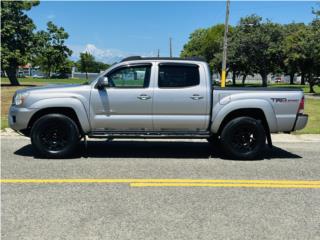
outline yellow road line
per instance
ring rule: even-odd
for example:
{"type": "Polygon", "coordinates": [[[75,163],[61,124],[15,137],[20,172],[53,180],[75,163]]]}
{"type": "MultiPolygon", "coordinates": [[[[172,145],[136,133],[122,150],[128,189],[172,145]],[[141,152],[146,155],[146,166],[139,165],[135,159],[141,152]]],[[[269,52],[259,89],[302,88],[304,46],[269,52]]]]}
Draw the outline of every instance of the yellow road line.
{"type": "Polygon", "coordinates": [[[130,183],[131,188],[132,187],[236,187],[257,188],[320,188],[320,185],[306,185],[286,184],[237,184],[207,183],[130,183]]]}
{"type": "Polygon", "coordinates": [[[1,178],[0,183],[36,183],[40,184],[57,183],[129,183],[133,182],[133,179],[2,179],[1,178]]]}
{"type": "Polygon", "coordinates": [[[188,184],[233,184],[231,185],[240,184],[257,184],[274,185],[272,184],[279,185],[320,185],[320,181],[316,180],[254,180],[224,179],[0,179],[0,183],[34,183],[38,184],[73,183],[136,183],[145,183],[143,184],[152,183],[157,183],[155,184],[164,183],[170,183],[175,184],[179,183],[188,184]]]}

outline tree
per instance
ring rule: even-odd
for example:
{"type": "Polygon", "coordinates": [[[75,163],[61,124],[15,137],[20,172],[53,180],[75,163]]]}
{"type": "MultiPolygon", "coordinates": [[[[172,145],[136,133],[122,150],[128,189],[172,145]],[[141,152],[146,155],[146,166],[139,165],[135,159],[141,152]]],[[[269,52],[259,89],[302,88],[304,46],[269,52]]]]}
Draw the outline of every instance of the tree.
{"type": "MultiPolygon", "coordinates": [[[[209,28],[208,29],[208,33],[205,44],[204,49],[206,53],[206,58],[211,60],[208,61],[210,65],[210,66],[214,73],[220,74],[222,69],[222,62],[223,44],[223,40],[225,28],[223,24],[219,24],[209,28]]],[[[228,38],[232,34],[233,28],[232,26],[229,26],[228,38]]],[[[227,64],[227,66],[227,75],[226,73],[227,76],[230,69],[229,68],[227,64]]]]}
{"type": "Polygon", "coordinates": [[[92,72],[96,73],[100,73],[98,72],[103,71],[107,69],[107,67],[108,69],[110,65],[102,62],[96,61],[95,60],[93,67],[92,72]]]}
{"type": "Polygon", "coordinates": [[[84,72],[86,73],[86,77],[88,80],[88,72],[96,73],[100,73],[99,72],[107,69],[110,65],[107,64],[102,62],[96,61],[93,55],[88,52],[84,52],[86,53],[80,53],[80,59],[76,64],[77,68],[82,72],[84,72]]]}
{"type": "MultiPolygon", "coordinates": [[[[183,49],[180,55],[182,57],[201,57],[205,58],[205,50],[204,48],[207,36],[207,29],[205,29],[201,28],[196,30],[192,33],[191,33],[189,37],[189,41],[183,46],[183,49]]],[[[209,60],[207,59],[206,59],[207,61],[209,60]]]]}
{"type": "Polygon", "coordinates": [[[317,78],[320,74],[320,41],[319,43],[320,35],[320,20],[316,17],[311,24],[293,32],[290,36],[286,37],[285,41],[285,47],[287,58],[286,60],[292,63],[296,64],[297,68],[301,73],[301,84],[305,84],[305,79],[308,81],[310,89],[310,93],[314,93],[313,87],[318,82],[317,78]]]}
{"type": "MultiPolygon", "coordinates": [[[[202,57],[209,63],[211,68],[213,72],[220,73],[221,71],[222,52],[224,29],[224,24],[219,24],[212,27],[205,29],[198,29],[191,33],[187,44],[185,44],[181,53],[181,57],[192,57],[196,56],[198,57],[202,57]]],[[[231,25],[229,29],[229,34],[233,31],[231,25]]]]}
{"type": "Polygon", "coordinates": [[[65,40],[70,36],[65,31],[63,27],[58,27],[50,21],[47,24],[47,31],[40,31],[35,34],[34,43],[36,47],[35,49],[35,53],[32,57],[34,64],[39,65],[44,72],[45,72],[48,77],[50,77],[52,72],[60,71],[58,69],[62,69],[68,58],[71,56],[72,52],[65,44],[65,40]]]}
{"type": "MultiPolygon", "coordinates": [[[[270,74],[286,74],[290,75],[290,83],[293,84],[294,76],[300,73],[303,85],[305,80],[309,82],[310,92],[313,92],[313,86],[319,81],[320,69],[320,10],[313,9],[315,17],[311,24],[306,25],[303,23],[295,23],[284,25],[273,23],[269,20],[265,21],[260,17],[256,15],[251,15],[241,19],[239,23],[236,27],[232,27],[228,37],[227,71],[232,73],[233,84],[235,84],[236,77],[242,76],[243,85],[248,75],[260,74],[262,79],[262,85],[267,87],[267,76],[270,74]]],[[[224,29],[224,25],[219,24],[206,29],[198,29],[191,34],[181,53],[181,57],[185,57],[200,56],[205,58],[213,72],[220,73],[221,69],[222,49],[222,45],[224,29]]]]}
{"type": "Polygon", "coordinates": [[[314,19],[310,25],[311,33],[311,41],[308,45],[312,48],[311,57],[312,59],[314,64],[312,69],[310,69],[308,76],[308,80],[310,89],[310,93],[314,93],[315,92],[313,88],[315,84],[320,84],[320,40],[319,42],[320,36],[320,10],[313,10],[314,15],[315,13],[315,17],[314,19]]]}
{"type": "Polygon", "coordinates": [[[276,72],[280,70],[279,67],[281,65],[283,58],[279,44],[283,38],[283,31],[282,27],[278,24],[273,23],[269,21],[263,22],[261,17],[256,15],[252,15],[244,18],[241,18],[239,27],[243,27],[243,33],[241,36],[241,47],[245,55],[247,60],[250,65],[253,72],[260,74],[262,79],[262,86],[267,86],[267,78],[268,74],[276,72]]]}
{"type": "Polygon", "coordinates": [[[74,67],[76,63],[73,61],[69,59],[65,59],[65,60],[56,70],[56,72],[60,74],[60,76],[66,76],[72,72],[72,67],[74,67]]]}
{"type": "Polygon", "coordinates": [[[291,27],[293,31],[287,32],[282,45],[283,47],[285,57],[284,62],[286,67],[288,71],[299,71],[301,75],[301,84],[304,85],[305,83],[305,78],[307,73],[310,66],[310,53],[308,53],[311,49],[308,50],[308,46],[310,45],[310,38],[311,36],[310,27],[305,25],[298,25],[300,26],[291,27]]]}
{"type": "Polygon", "coordinates": [[[302,84],[304,84],[304,79],[305,73],[304,66],[305,64],[303,59],[304,57],[300,49],[299,43],[295,41],[300,37],[296,34],[301,34],[307,30],[307,26],[303,23],[292,23],[284,26],[286,27],[284,27],[285,36],[281,45],[282,50],[284,55],[283,69],[284,73],[288,74],[290,77],[290,84],[293,84],[294,77],[296,73],[301,72],[302,72],[302,84]]]}
{"type": "MultiPolygon", "coordinates": [[[[312,12],[315,16],[316,18],[320,17],[320,9],[316,9],[314,8],[313,7],[312,12]]],[[[320,4],[318,1],[318,6],[320,6],[320,4]]]]}
{"type": "Polygon", "coordinates": [[[40,1],[1,1],[1,66],[5,71],[12,85],[19,85],[16,74],[18,66],[27,63],[27,59],[30,52],[33,46],[32,44],[33,32],[35,26],[30,18],[26,15],[25,11],[29,10],[34,6],[38,5],[40,1]]]}
{"type": "Polygon", "coordinates": [[[93,66],[95,61],[94,56],[91,54],[87,52],[83,53],[80,53],[80,71],[85,72],[86,74],[86,79],[88,79],[88,73],[93,66]]]}
{"type": "Polygon", "coordinates": [[[235,27],[233,32],[230,37],[228,43],[228,59],[227,63],[231,72],[233,73],[233,84],[235,84],[235,77],[238,76],[242,76],[242,84],[243,86],[248,75],[253,75],[255,70],[251,64],[251,59],[249,54],[247,54],[247,45],[242,43],[243,39],[245,39],[246,29],[247,26],[239,25],[235,27]]]}

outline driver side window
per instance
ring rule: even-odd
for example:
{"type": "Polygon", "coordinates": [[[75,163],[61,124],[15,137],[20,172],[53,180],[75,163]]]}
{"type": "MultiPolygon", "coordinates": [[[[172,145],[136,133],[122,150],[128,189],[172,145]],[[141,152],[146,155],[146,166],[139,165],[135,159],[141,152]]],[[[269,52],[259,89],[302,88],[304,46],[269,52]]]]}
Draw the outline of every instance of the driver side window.
{"type": "Polygon", "coordinates": [[[139,65],[141,66],[135,66],[125,67],[118,69],[117,69],[109,74],[108,75],[109,84],[113,87],[116,88],[146,88],[149,86],[150,76],[151,65],[143,66],[139,65]]]}

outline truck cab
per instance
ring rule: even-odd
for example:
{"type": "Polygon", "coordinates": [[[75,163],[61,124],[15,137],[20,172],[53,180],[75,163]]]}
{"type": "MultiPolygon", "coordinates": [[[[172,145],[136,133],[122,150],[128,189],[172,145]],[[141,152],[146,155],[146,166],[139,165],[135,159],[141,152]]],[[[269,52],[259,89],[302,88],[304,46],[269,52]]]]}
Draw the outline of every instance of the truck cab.
{"type": "Polygon", "coordinates": [[[195,133],[207,130],[210,119],[210,113],[211,83],[208,74],[209,69],[206,63],[202,61],[187,61],[167,59],[156,59],[152,60],[125,61],[114,67],[104,74],[92,84],[90,121],[94,131],[107,132],[113,131],[156,132],[174,132],[195,133]]]}

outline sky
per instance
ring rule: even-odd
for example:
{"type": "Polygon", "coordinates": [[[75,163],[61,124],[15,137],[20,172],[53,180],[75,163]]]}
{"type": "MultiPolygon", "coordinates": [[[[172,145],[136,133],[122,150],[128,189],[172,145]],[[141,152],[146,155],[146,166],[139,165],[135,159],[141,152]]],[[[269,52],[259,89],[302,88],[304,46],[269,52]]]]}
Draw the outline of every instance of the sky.
{"type": "MultiPolygon", "coordinates": [[[[173,2],[169,1],[157,2],[122,2],[94,1],[42,1],[39,5],[33,8],[27,13],[33,20],[39,30],[45,29],[49,20],[62,27],[69,33],[69,39],[65,42],[73,51],[72,60],[78,60],[80,52],[89,51],[99,60],[108,63],[112,63],[130,55],[155,56],[159,48],[161,56],[169,56],[169,38],[172,37],[173,55],[179,56],[184,44],[188,41],[190,33],[199,28],[206,28],[219,23],[224,23],[226,1],[196,2],[173,2]]],[[[257,14],[265,19],[269,19],[275,22],[284,24],[294,22],[310,23],[313,17],[312,7],[318,7],[315,1],[266,1],[231,1],[230,8],[230,24],[235,25],[239,22],[240,18],[252,14],[257,14]]]]}

